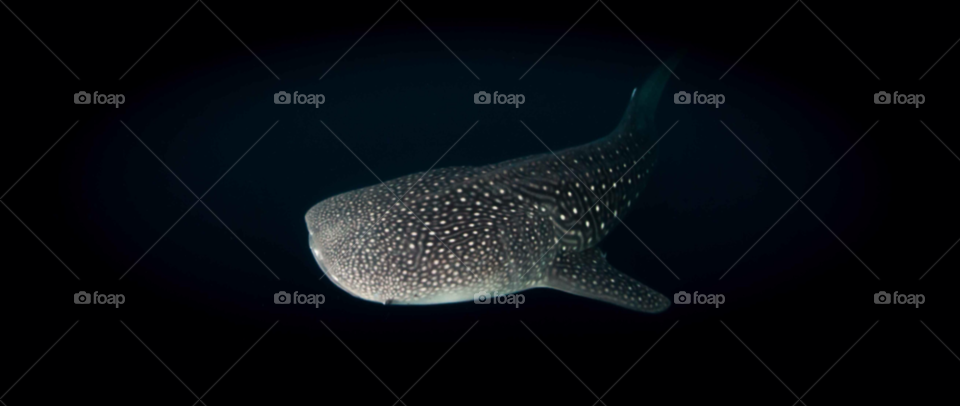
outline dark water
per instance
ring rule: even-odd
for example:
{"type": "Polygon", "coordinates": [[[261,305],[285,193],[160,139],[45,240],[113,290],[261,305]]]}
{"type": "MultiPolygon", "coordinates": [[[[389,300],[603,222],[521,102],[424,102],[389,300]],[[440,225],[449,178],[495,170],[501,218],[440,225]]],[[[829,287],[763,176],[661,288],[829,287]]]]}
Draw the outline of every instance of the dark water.
{"type": "Polygon", "coordinates": [[[107,70],[80,65],[110,52],[79,53],[80,46],[47,31],[53,47],[84,80],[77,82],[10,16],[4,29],[25,56],[10,76],[54,78],[42,91],[58,95],[51,109],[31,95],[4,115],[21,129],[6,133],[17,142],[3,151],[5,183],[12,184],[75,120],[80,122],[2,199],[31,231],[11,215],[3,217],[6,325],[0,388],[11,384],[78,319],[70,333],[2,400],[12,405],[95,398],[111,403],[193,403],[212,384],[208,403],[390,403],[414,384],[405,404],[592,403],[610,387],[608,404],[717,401],[733,398],[766,404],[791,402],[813,384],[809,403],[838,403],[851,399],[934,399],[960,371],[948,348],[959,348],[951,291],[958,265],[956,253],[945,255],[923,280],[918,280],[960,237],[955,191],[960,162],[919,121],[924,120],[946,145],[958,150],[949,102],[956,57],[944,59],[922,86],[915,79],[950,43],[939,40],[916,67],[892,59],[879,38],[856,38],[852,14],[830,16],[883,79],[880,83],[806,9],[796,9],[723,79],[717,80],[789,5],[754,11],[758,21],[728,33],[735,46],[713,37],[709,15],[746,18],[739,11],[704,8],[676,31],[664,20],[651,27],[640,6],[609,4],[661,59],[686,49],[657,111],[657,135],[676,124],[658,145],[659,163],[635,208],[618,228],[600,245],[613,265],[668,296],[680,291],[725,295],[722,307],[676,305],[663,314],[647,315],[554,291],[526,291],[524,305],[385,306],[353,298],[325,279],[308,250],[304,213],[324,198],[432,167],[480,165],[547,151],[520,120],[555,151],[603,137],[617,124],[632,91],[661,63],[600,4],[532,68],[528,70],[589,5],[573,6],[566,18],[544,18],[534,6],[504,17],[491,8],[469,12],[410,4],[464,64],[399,4],[354,49],[335,62],[391,4],[333,7],[347,18],[277,6],[268,11],[229,11],[230,4],[209,4],[270,68],[264,67],[200,4],[120,82],[117,77],[190,5],[174,7],[138,40],[107,70]],[[67,104],[67,94],[81,90],[124,93],[129,101],[118,109],[67,104]],[[928,104],[918,109],[870,104],[870,95],[880,89],[927,94],[928,104]],[[72,305],[68,296],[79,290],[125,294],[127,302],[118,308],[72,305]],[[875,306],[869,298],[879,290],[926,294],[924,306],[875,306]],[[672,94],[681,90],[725,94],[721,108],[673,104],[672,94]],[[481,91],[526,95],[521,107],[472,104],[472,94],[481,91]],[[320,307],[274,305],[273,293],[283,291],[325,295],[320,307]],[[272,95],[280,91],[325,94],[322,106],[275,105],[272,95]],[[865,337],[822,382],[815,383],[860,337],[865,337]],[[237,13],[266,22],[259,27],[237,13]]]}

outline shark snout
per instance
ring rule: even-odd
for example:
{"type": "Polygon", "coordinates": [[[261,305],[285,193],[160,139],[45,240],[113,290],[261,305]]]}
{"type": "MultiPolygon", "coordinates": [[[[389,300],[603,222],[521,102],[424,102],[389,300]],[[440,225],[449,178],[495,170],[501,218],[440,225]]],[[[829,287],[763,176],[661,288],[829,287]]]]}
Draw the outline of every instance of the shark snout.
{"type": "Polygon", "coordinates": [[[321,223],[319,217],[320,203],[310,209],[305,216],[309,237],[309,245],[312,253],[318,264],[326,275],[330,277],[329,258],[324,254],[323,245],[319,240],[321,239],[321,223]]]}

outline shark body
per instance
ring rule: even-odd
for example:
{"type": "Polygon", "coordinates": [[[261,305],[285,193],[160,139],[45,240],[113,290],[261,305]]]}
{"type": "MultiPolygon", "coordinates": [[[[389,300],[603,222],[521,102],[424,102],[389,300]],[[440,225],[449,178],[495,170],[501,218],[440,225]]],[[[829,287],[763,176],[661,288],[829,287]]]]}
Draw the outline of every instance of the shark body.
{"type": "Polygon", "coordinates": [[[541,154],[480,167],[450,167],[409,175],[328,198],[313,206],[306,215],[311,250],[326,276],[342,289],[359,298],[386,304],[436,304],[469,301],[481,296],[512,293],[543,286],[652,314],[664,311],[671,303],[666,297],[609,265],[597,246],[637,202],[655,163],[656,134],[653,128],[653,112],[670,73],[661,66],[638,91],[634,88],[628,108],[620,123],[609,135],[587,144],[552,153],[541,154]]]}

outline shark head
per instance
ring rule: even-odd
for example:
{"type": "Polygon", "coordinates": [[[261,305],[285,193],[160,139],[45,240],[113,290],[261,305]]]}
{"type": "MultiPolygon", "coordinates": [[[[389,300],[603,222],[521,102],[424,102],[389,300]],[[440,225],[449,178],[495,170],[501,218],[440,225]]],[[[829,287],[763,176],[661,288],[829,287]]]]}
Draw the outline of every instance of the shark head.
{"type": "Polygon", "coordinates": [[[476,214],[500,209],[493,203],[471,198],[455,198],[449,195],[464,190],[463,177],[474,169],[442,168],[428,174],[414,174],[378,185],[341,194],[322,201],[311,208],[305,216],[311,250],[324,275],[345,291],[361,299],[386,304],[432,304],[472,300],[478,289],[483,289],[502,264],[502,240],[506,233],[502,219],[487,219],[481,223],[476,214]],[[416,184],[418,190],[410,190],[416,184]]]}

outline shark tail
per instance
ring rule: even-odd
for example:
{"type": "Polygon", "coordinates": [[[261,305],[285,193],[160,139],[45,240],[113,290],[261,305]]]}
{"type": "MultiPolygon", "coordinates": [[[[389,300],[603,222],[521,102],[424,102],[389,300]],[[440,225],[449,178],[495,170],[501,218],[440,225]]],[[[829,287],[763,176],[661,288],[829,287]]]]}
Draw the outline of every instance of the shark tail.
{"type": "Polygon", "coordinates": [[[645,134],[654,129],[654,114],[664,88],[670,77],[674,76],[673,70],[680,60],[682,53],[678,53],[671,57],[653,72],[639,89],[634,88],[628,107],[614,133],[620,133],[627,131],[639,134],[645,134]]]}

